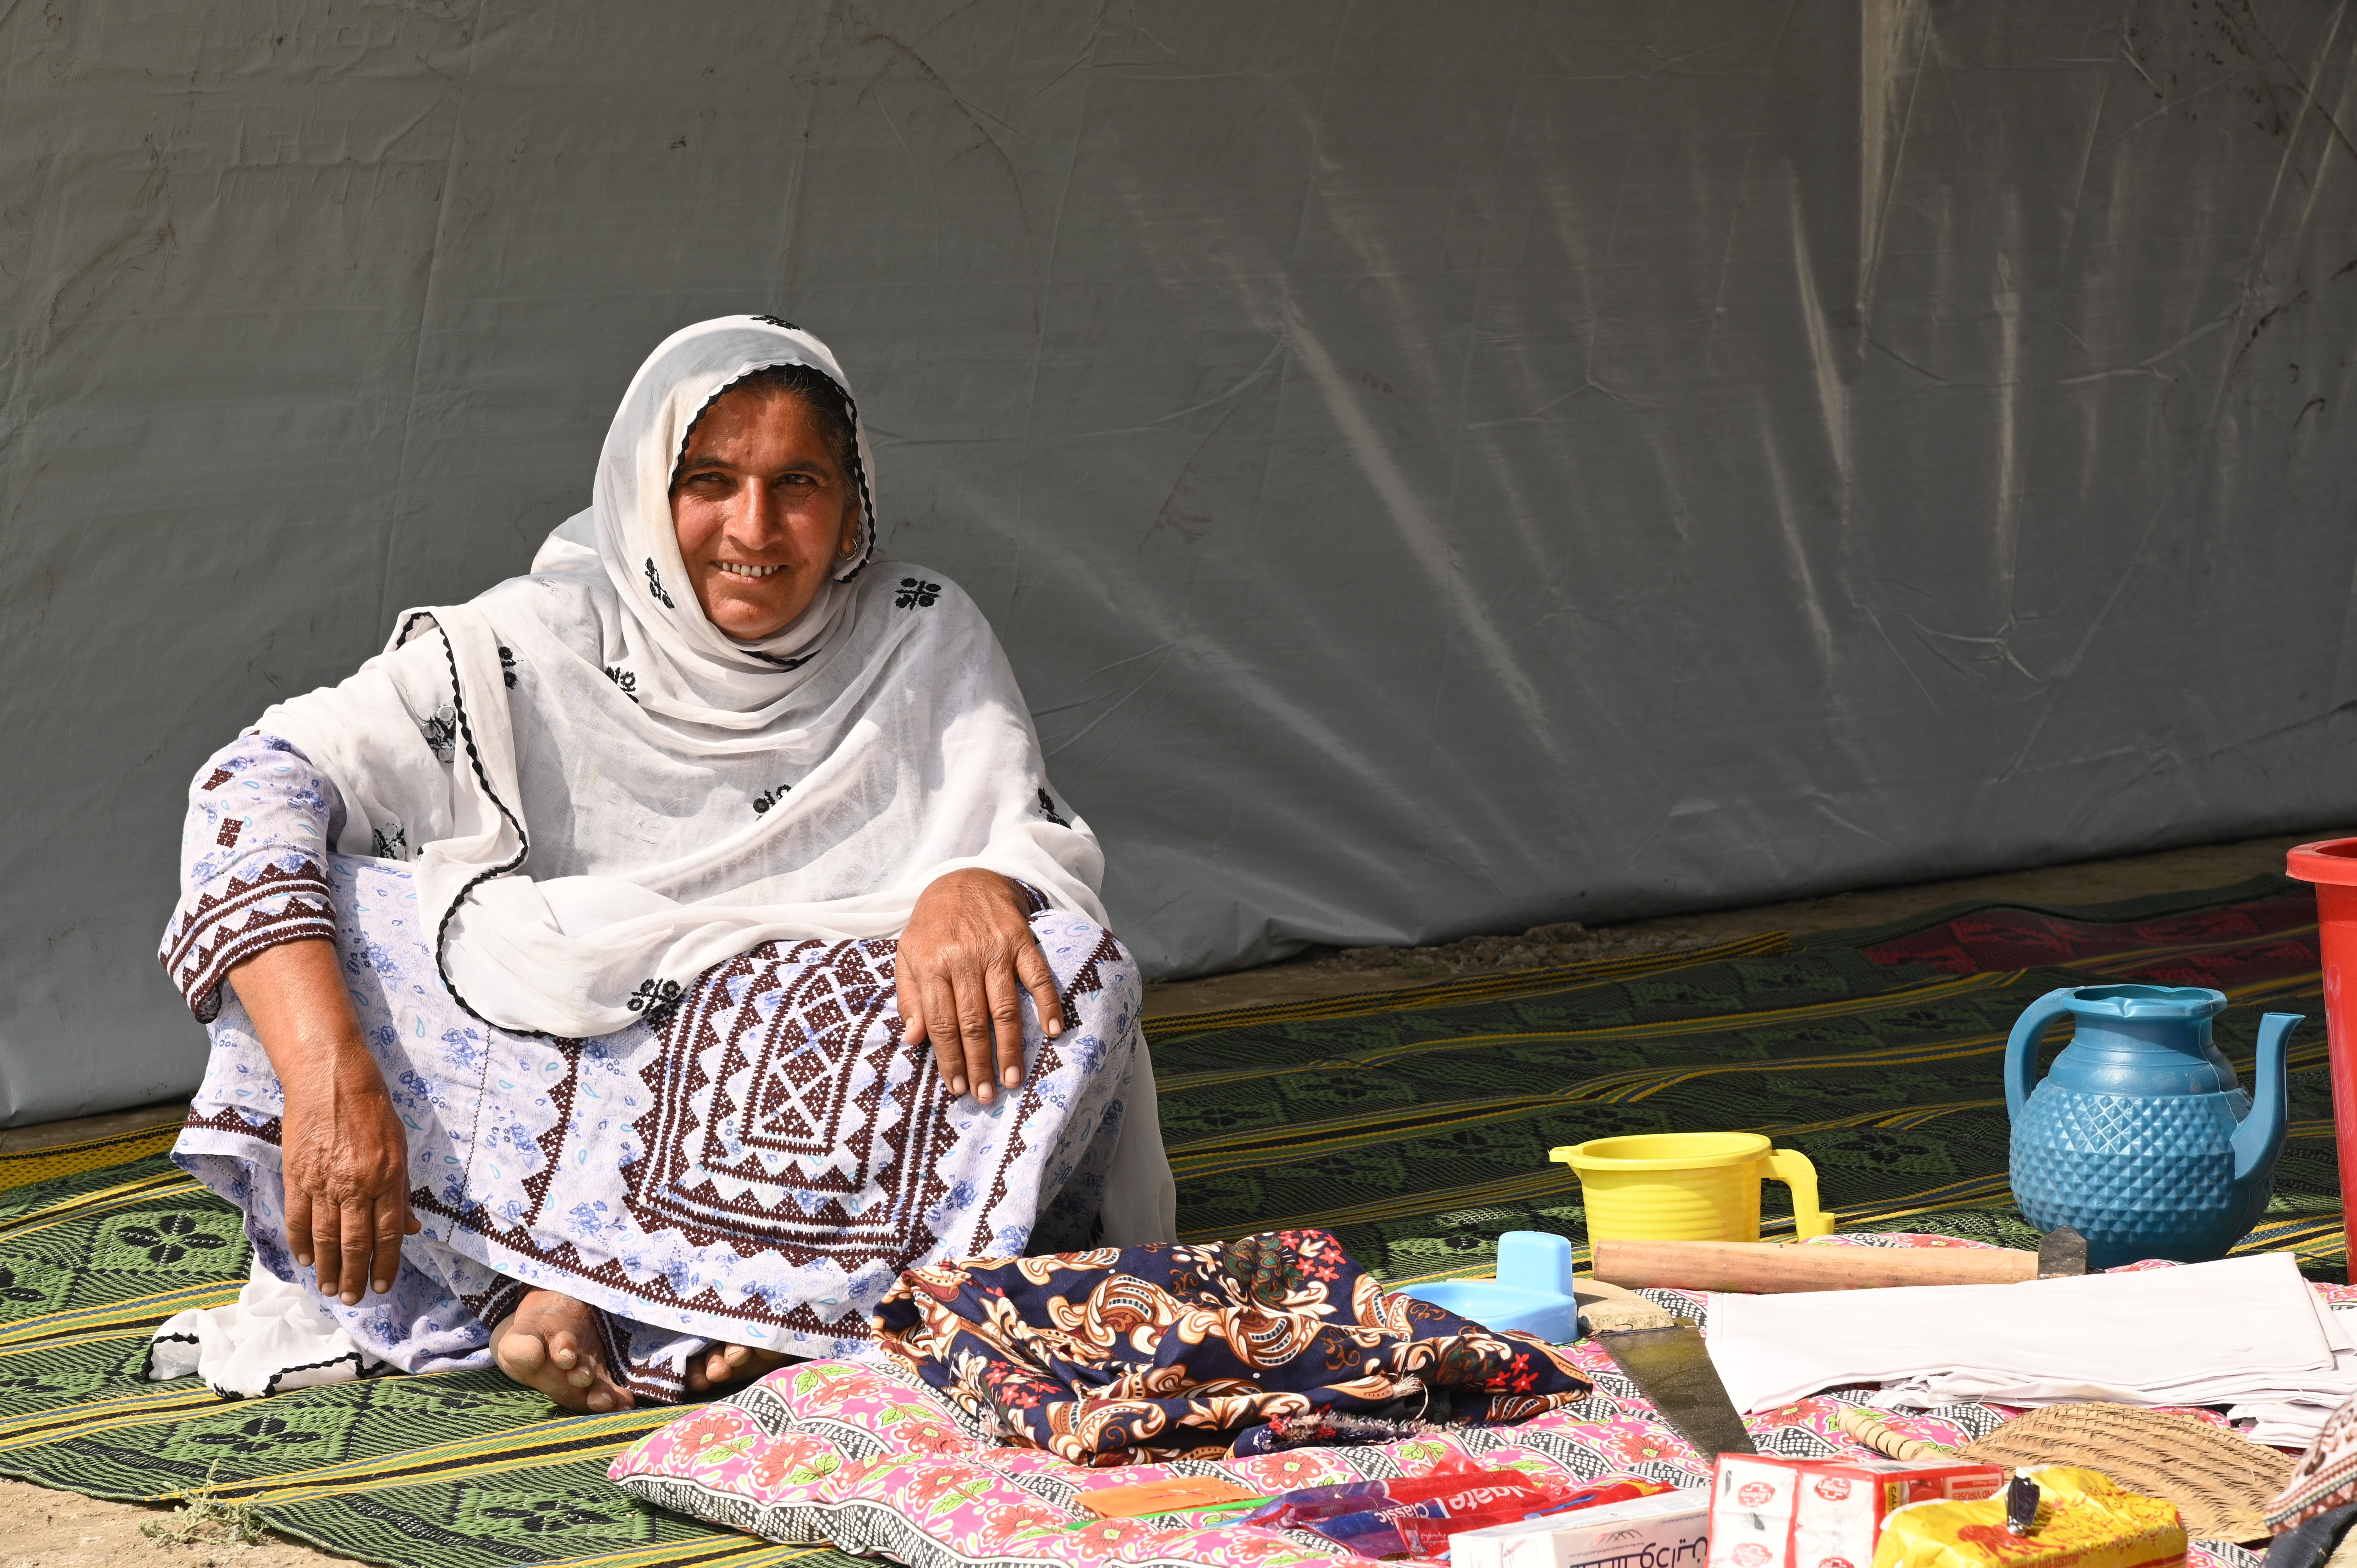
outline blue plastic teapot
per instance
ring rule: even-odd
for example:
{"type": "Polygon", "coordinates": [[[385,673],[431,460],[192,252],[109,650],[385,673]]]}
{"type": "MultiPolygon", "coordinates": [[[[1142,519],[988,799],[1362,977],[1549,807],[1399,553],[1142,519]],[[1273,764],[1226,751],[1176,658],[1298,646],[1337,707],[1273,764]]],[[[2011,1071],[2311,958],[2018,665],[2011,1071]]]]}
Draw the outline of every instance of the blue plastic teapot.
{"type": "Polygon", "coordinates": [[[2130,983],[2061,988],[2040,998],[2018,1020],[2007,1042],[2005,1069],[2012,1187],[2019,1209],[2040,1230],[2072,1225],[2086,1239],[2090,1269],[2108,1268],[2147,1257],[2197,1262],[2222,1257],[2265,1213],[2287,1127],[2287,1038],[2305,1015],[2270,1013],[2262,1018],[2255,1068],[2256,1103],[2211,1038],[2211,1020],[2229,1004],[2217,990],[2130,983]],[[2075,1021],[2075,1035],[2042,1080],[2032,1082],[2039,1045],[2046,1027],[2067,1013],[2075,1021]]]}

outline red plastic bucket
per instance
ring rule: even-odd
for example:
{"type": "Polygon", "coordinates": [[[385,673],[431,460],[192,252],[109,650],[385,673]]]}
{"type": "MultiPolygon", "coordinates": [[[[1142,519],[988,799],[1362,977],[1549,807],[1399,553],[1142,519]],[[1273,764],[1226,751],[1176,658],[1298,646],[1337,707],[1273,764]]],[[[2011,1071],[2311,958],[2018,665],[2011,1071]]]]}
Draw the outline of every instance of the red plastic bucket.
{"type": "Polygon", "coordinates": [[[2287,875],[2314,885],[2319,918],[2319,937],[2337,1152],[2345,1229],[2352,1263],[2357,1263],[2357,837],[2303,844],[2287,852],[2287,875]]]}

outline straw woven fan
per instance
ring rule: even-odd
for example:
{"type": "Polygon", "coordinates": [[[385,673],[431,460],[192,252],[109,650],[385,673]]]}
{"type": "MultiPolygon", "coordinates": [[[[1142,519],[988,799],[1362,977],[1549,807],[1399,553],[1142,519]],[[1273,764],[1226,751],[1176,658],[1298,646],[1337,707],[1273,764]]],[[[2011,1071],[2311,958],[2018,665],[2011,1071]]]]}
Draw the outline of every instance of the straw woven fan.
{"type": "Polygon", "coordinates": [[[2029,1412],[1960,1450],[1904,1437],[1867,1411],[1845,1405],[1837,1413],[1838,1427],[1863,1444],[1900,1459],[1926,1458],[1953,1452],[1977,1461],[2017,1466],[2064,1464],[2101,1472],[2127,1490],[2174,1503],[2190,1539],[2247,1542],[2267,1540],[2263,1509],[2288,1481],[2294,1462],[2282,1453],[2190,1417],[2116,1403],[2092,1402],[2050,1406],[2029,1412]]]}
{"type": "Polygon", "coordinates": [[[2268,1538],[2262,1511],[2288,1481],[2294,1462],[2281,1453],[2190,1417],[2115,1402],[2058,1404],[2030,1411],[1960,1450],[1965,1458],[2013,1466],[2065,1464],[2101,1472],[2126,1489],[2173,1502],[2191,1539],[2252,1541],[2268,1538]]]}

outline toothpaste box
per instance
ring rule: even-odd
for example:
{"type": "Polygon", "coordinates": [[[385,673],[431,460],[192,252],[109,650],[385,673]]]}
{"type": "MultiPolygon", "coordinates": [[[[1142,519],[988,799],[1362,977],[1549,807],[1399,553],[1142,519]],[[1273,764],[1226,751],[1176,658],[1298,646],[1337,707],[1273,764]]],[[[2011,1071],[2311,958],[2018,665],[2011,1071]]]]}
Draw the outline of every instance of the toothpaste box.
{"type": "Polygon", "coordinates": [[[1782,1568],[1788,1562],[1800,1476],[1795,1461],[1748,1455],[1721,1455],[1717,1461],[1711,1494],[1708,1533],[1707,1568],[1782,1568]]]}
{"type": "Polygon", "coordinates": [[[1916,1501],[1983,1499],[2002,1490],[2007,1474],[2003,1466],[1959,1460],[1787,1460],[1723,1455],[1714,1480],[1709,1568],[1868,1568],[1887,1515],[1916,1501]]]}
{"type": "Polygon", "coordinates": [[[1710,1496],[1706,1488],[1694,1488],[1458,1533],[1450,1538],[1451,1568],[1705,1568],[1710,1496]]]}
{"type": "Polygon", "coordinates": [[[1793,1525],[1792,1568],[1869,1568],[1888,1514],[1913,1502],[1983,1499],[2004,1489],[2007,1473],[2003,1466],[1943,1459],[1924,1461],[1821,1461],[1803,1464],[1793,1525]]]}

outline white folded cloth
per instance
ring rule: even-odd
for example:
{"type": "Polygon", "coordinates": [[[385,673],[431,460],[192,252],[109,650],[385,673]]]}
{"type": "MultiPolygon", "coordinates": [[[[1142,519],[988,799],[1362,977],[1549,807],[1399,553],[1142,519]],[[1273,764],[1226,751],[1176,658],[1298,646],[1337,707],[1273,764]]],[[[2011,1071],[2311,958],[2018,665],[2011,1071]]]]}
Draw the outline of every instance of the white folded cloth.
{"type": "MultiPolygon", "coordinates": [[[[2254,1423],[2242,1433],[2253,1442],[2278,1447],[2299,1449],[2311,1445],[2339,1402],[2332,1396],[2319,1396],[2235,1403],[2225,1412],[2230,1421],[2238,1423],[2247,1419],[2254,1423]]],[[[2339,1360],[2341,1387],[2357,1387],[2357,1357],[2342,1356],[2339,1360]]]]}
{"type": "Polygon", "coordinates": [[[199,1374],[215,1392],[231,1397],[261,1397],[291,1390],[347,1381],[384,1364],[364,1353],[308,1291],[270,1274],[256,1258],[236,1301],[220,1307],[190,1309],[173,1316],[156,1330],[146,1376],[153,1381],[199,1374]]]}
{"type": "Polygon", "coordinates": [[[1707,1341],[1712,1359],[1738,1410],[1765,1411],[1829,1387],[1877,1383],[1886,1390],[1878,1403],[1929,1406],[1973,1401],[2030,1406],[2078,1401],[2107,1401],[2143,1405],[2233,1405],[2276,1434],[2258,1441],[2305,1444],[2337,1403],[2357,1391],[2357,1344],[2301,1276],[2288,1253],[2266,1253],[2179,1267],[1992,1285],[1934,1286],[1845,1292],[1711,1297],[1707,1341]]]}

